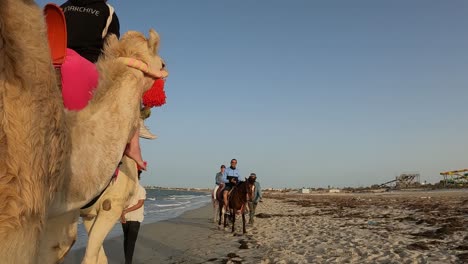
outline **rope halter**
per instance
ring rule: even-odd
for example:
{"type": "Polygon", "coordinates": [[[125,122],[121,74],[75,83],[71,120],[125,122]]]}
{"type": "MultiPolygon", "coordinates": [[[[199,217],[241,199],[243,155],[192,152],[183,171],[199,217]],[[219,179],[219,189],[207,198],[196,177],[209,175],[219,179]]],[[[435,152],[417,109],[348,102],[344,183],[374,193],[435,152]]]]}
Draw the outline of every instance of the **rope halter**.
{"type": "Polygon", "coordinates": [[[168,76],[168,72],[164,70],[154,71],[150,69],[146,63],[140,60],[128,57],[120,57],[116,60],[123,63],[127,66],[142,71],[143,73],[156,79],[166,78],[168,76]]]}

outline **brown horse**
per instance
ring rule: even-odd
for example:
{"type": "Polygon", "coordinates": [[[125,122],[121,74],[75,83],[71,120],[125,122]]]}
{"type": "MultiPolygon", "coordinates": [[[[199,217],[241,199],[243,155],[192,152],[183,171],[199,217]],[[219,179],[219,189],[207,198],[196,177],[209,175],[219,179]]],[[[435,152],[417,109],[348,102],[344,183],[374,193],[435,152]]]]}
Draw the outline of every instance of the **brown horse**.
{"type": "MultiPolygon", "coordinates": [[[[240,212],[242,216],[243,224],[243,233],[246,234],[245,221],[245,211],[246,203],[252,200],[253,193],[252,192],[252,184],[247,180],[244,182],[240,182],[237,186],[233,188],[228,198],[228,202],[230,214],[232,217],[232,233],[235,229],[235,213],[240,212]]],[[[223,205],[222,198],[219,205],[220,209],[220,214],[219,225],[221,225],[221,218],[223,205]]],[[[224,218],[224,227],[227,227],[227,216],[225,213],[224,218]]]]}

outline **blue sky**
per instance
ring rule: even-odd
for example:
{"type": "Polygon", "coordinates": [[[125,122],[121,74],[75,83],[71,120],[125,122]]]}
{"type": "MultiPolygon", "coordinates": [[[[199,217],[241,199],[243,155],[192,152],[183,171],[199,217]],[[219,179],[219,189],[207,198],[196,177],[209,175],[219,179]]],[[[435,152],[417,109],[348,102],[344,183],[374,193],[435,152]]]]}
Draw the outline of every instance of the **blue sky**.
{"type": "Polygon", "coordinates": [[[166,61],[170,72],[166,87],[167,105],[155,110],[146,125],[160,137],[154,141],[142,140],[144,158],[149,161],[149,170],[141,182],[160,186],[211,187],[220,164],[228,165],[230,158],[237,158],[243,176],[255,171],[263,187],[342,186],[358,186],[385,182],[404,172],[419,172],[423,181],[434,182],[440,179],[439,172],[468,167],[468,1],[301,1],[257,1],[181,0],[177,1],[109,1],[115,8],[120,20],[122,33],[128,30],[146,31],[154,27],[159,33],[162,41],[160,53],[166,61]]]}

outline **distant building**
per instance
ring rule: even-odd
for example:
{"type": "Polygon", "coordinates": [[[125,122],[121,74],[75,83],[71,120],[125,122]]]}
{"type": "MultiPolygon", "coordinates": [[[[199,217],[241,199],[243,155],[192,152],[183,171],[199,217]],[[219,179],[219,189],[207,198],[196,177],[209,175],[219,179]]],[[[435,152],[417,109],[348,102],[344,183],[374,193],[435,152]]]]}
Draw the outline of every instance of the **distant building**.
{"type": "Polygon", "coordinates": [[[298,192],[303,193],[308,193],[306,194],[310,193],[310,189],[304,188],[303,188],[298,192]]]}
{"type": "Polygon", "coordinates": [[[329,189],[329,193],[339,193],[342,191],[339,189],[329,189]]]}

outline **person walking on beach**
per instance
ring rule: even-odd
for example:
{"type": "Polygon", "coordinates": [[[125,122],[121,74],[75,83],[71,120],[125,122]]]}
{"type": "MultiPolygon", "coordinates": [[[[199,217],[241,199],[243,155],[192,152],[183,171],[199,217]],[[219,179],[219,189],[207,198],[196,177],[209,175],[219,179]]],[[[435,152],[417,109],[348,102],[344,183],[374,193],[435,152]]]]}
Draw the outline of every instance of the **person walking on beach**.
{"type": "Polygon", "coordinates": [[[223,179],[224,184],[225,182],[225,187],[223,193],[224,207],[226,212],[227,212],[228,206],[228,199],[227,199],[229,191],[235,186],[236,186],[239,181],[240,176],[240,172],[237,168],[237,161],[236,159],[232,159],[230,163],[230,167],[226,169],[225,177],[223,179]]]}
{"type": "MultiPolygon", "coordinates": [[[[121,222],[124,235],[124,246],[125,264],[131,264],[132,262],[135,245],[140,227],[140,225],[144,218],[144,202],[146,198],[146,191],[138,181],[137,191],[133,197],[131,202],[128,208],[124,209],[121,216],[121,222]]],[[[138,170],[138,178],[140,181],[141,170],[138,170]]]]}
{"type": "Polygon", "coordinates": [[[262,202],[262,195],[260,183],[256,181],[257,177],[255,173],[251,173],[248,179],[249,182],[254,185],[253,195],[252,199],[253,200],[248,203],[249,209],[249,220],[248,224],[254,225],[254,220],[255,212],[258,202],[262,202]]]}

